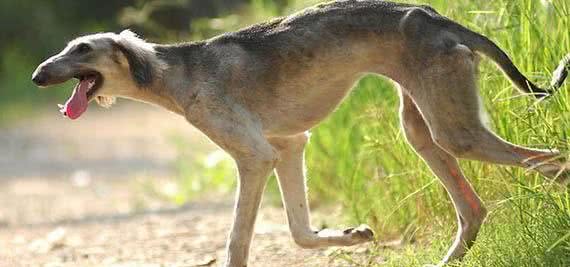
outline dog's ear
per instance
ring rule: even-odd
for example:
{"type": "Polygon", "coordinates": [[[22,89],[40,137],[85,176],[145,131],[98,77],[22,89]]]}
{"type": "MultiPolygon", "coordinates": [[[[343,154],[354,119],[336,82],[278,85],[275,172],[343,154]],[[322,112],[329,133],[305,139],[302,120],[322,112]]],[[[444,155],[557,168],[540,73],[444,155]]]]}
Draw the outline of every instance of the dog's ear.
{"type": "Polygon", "coordinates": [[[127,60],[132,78],[140,87],[145,87],[151,84],[153,80],[153,67],[147,54],[149,52],[143,47],[148,45],[145,41],[141,39],[134,33],[129,30],[124,30],[119,34],[119,38],[115,42],[115,46],[124,56],[127,60]]]}

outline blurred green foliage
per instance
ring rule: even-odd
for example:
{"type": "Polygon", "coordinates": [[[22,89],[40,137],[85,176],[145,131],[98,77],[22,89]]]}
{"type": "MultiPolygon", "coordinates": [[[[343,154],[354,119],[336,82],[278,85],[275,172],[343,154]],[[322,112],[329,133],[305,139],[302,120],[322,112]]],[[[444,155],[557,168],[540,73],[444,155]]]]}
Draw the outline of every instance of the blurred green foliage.
{"type": "Polygon", "coordinates": [[[128,27],[151,41],[184,40],[205,36],[203,26],[199,26],[202,21],[223,16],[248,4],[248,0],[212,0],[202,1],[180,0],[124,0],[120,1],[68,0],[28,0],[24,1],[4,0],[0,3],[0,123],[21,118],[28,112],[32,112],[44,103],[57,103],[55,99],[63,100],[72,87],[68,84],[45,90],[38,90],[30,81],[31,73],[41,61],[58,52],[72,39],[83,34],[107,31],[119,32],[128,27]]]}
{"type": "Polygon", "coordinates": [[[26,113],[37,107],[39,103],[59,97],[69,90],[58,90],[62,87],[50,89],[50,93],[40,92],[30,81],[30,76],[37,64],[50,55],[63,48],[64,44],[75,36],[86,32],[107,30],[119,27],[115,19],[123,8],[135,1],[113,1],[103,4],[97,1],[79,1],[65,0],[43,1],[38,0],[32,1],[2,0],[0,4],[0,123],[22,117],[26,113]]]}

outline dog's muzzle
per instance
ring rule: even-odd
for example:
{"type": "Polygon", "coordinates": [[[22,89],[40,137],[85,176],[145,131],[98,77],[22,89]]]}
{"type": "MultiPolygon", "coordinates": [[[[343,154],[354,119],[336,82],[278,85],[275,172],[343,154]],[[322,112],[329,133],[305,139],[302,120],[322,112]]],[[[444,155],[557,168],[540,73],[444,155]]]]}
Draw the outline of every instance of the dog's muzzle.
{"type": "Polygon", "coordinates": [[[36,85],[40,86],[44,86],[48,84],[49,78],[49,74],[44,70],[43,66],[41,66],[37,68],[32,75],[32,80],[36,85]]]}

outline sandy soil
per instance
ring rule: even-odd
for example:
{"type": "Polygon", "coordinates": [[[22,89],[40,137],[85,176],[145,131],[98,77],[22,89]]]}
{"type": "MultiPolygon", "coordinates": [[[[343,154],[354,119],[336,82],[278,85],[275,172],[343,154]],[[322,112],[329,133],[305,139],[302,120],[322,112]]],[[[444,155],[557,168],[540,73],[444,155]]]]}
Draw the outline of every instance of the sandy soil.
{"type": "MultiPolygon", "coordinates": [[[[92,107],[78,122],[60,118],[55,107],[37,116],[0,129],[0,224],[0,267],[38,266],[219,266],[224,259],[223,252],[227,233],[231,222],[232,196],[207,196],[183,206],[177,206],[156,196],[147,194],[140,188],[150,179],[154,185],[172,185],[174,174],[173,162],[177,155],[176,147],[170,140],[172,136],[179,136],[192,143],[197,150],[206,151],[217,149],[178,116],[146,105],[121,103],[110,111],[103,111],[92,107]]],[[[304,250],[295,246],[289,236],[283,212],[280,208],[263,205],[257,224],[249,266],[350,266],[330,255],[338,253],[338,249],[304,250]]],[[[364,253],[368,246],[359,246],[346,251],[353,253],[364,253]]]]}

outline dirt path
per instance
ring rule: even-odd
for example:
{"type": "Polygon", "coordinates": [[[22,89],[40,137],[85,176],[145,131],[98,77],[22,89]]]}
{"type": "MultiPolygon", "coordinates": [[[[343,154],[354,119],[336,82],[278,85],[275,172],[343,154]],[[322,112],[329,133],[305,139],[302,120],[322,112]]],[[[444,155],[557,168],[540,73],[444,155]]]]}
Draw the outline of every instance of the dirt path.
{"type": "MultiPolygon", "coordinates": [[[[150,179],[156,184],[170,185],[175,174],[172,163],[176,158],[176,147],[168,140],[172,135],[181,136],[192,143],[197,150],[206,151],[216,149],[181,118],[158,109],[137,104],[121,104],[107,112],[92,109],[79,121],[73,122],[58,117],[56,109],[46,111],[42,116],[0,129],[0,245],[0,267],[38,266],[218,266],[224,259],[223,251],[227,232],[231,222],[232,196],[209,196],[181,207],[140,191],[141,185],[150,179]]],[[[302,250],[295,246],[289,237],[282,210],[265,204],[258,219],[251,257],[251,266],[348,266],[327,256],[336,250],[302,250]]],[[[350,249],[354,251],[364,251],[366,247],[350,249]]]]}

